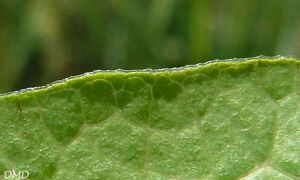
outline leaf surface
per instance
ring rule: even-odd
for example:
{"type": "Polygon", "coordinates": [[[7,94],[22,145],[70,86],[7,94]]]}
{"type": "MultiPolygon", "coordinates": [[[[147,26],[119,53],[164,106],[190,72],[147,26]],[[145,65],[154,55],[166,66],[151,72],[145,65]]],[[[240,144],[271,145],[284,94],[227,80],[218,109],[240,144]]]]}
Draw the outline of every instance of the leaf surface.
{"type": "Polygon", "coordinates": [[[57,180],[90,179],[243,179],[300,179],[300,62],[294,59],[279,58],[277,59],[255,59],[220,61],[204,64],[172,69],[133,71],[101,71],[59,82],[43,88],[0,96],[0,173],[9,170],[30,172],[29,179],[53,179],[57,180]]]}

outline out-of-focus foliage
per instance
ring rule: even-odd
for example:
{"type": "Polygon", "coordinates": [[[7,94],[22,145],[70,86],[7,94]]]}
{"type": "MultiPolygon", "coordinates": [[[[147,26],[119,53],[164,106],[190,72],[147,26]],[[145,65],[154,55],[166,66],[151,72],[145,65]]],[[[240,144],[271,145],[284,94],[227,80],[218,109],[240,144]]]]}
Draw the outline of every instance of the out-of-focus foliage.
{"type": "Polygon", "coordinates": [[[97,69],[128,69],[169,67],[202,62],[213,59],[221,59],[237,57],[248,57],[260,55],[274,56],[278,54],[300,58],[300,0],[229,0],[225,1],[219,0],[80,0],[76,1],[66,0],[0,0],[0,92],[4,92],[32,86],[42,85],[58,79],[97,69]]]}

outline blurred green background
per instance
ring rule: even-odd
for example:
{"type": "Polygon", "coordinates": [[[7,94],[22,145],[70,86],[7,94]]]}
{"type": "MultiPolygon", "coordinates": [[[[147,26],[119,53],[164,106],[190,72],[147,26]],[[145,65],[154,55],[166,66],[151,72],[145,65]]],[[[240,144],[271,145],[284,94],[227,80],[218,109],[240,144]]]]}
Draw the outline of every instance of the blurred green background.
{"type": "Polygon", "coordinates": [[[300,0],[167,0],[79,0],[75,1],[67,0],[0,0],[0,93],[33,86],[44,85],[52,81],[98,69],[125,69],[158,68],[178,66],[203,62],[214,59],[222,59],[238,57],[251,57],[261,55],[272,56],[280,54],[286,56],[300,57],[300,0]]]}

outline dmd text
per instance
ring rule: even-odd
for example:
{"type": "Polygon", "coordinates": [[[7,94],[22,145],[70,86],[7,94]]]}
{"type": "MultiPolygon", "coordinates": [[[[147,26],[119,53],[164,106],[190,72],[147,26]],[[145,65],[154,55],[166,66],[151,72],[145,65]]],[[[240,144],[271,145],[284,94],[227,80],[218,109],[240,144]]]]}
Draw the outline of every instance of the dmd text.
{"type": "Polygon", "coordinates": [[[13,178],[25,179],[29,177],[29,172],[27,171],[19,171],[12,170],[8,171],[5,171],[4,174],[4,179],[13,178]]]}

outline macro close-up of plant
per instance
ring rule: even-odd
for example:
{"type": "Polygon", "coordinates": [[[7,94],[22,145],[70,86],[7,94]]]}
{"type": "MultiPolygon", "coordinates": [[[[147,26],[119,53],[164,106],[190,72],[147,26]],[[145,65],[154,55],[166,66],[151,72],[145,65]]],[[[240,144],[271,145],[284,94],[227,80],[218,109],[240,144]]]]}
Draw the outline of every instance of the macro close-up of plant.
{"type": "Polygon", "coordinates": [[[296,179],[300,177],[300,146],[299,142],[300,132],[300,61],[285,58],[267,59],[254,59],[218,61],[180,68],[155,70],[127,71],[99,71],[72,78],[44,87],[16,92],[0,97],[1,159],[0,170],[13,169],[30,172],[30,179],[200,179],[296,179]]]}
{"type": "Polygon", "coordinates": [[[233,0],[229,1],[211,0],[127,0],[123,1],[107,0],[70,1],[66,0],[0,0],[0,179],[51,180],[296,180],[300,178],[300,0],[294,0],[233,0]]]}

